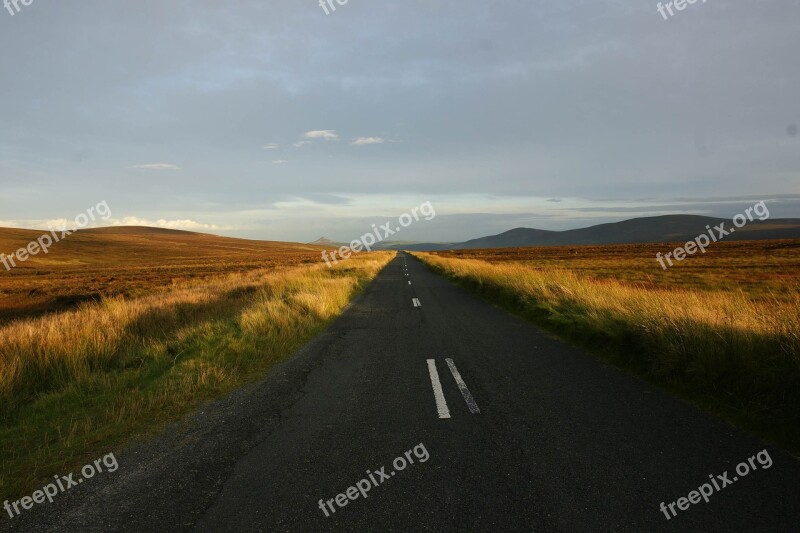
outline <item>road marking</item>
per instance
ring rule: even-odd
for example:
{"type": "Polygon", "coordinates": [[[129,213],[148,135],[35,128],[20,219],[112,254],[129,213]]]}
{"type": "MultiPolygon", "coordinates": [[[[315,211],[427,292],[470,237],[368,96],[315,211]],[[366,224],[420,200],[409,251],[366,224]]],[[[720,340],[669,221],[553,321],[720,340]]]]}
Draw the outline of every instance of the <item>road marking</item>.
{"type": "Polygon", "coordinates": [[[417,307],[421,307],[421,303],[419,299],[417,298],[412,298],[412,302],[415,308],[417,307]]]}
{"type": "Polygon", "coordinates": [[[479,414],[480,411],[473,397],[467,387],[456,367],[452,359],[447,358],[446,361],[455,380],[462,394],[462,395],[470,410],[474,414],[479,414]]]}
{"type": "Polygon", "coordinates": [[[440,382],[438,373],[434,359],[428,359],[427,363],[435,399],[439,418],[450,418],[450,414],[446,402],[440,382]]]}
{"type": "Polygon", "coordinates": [[[411,281],[408,281],[408,284],[411,285],[412,285],[411,281]]]}

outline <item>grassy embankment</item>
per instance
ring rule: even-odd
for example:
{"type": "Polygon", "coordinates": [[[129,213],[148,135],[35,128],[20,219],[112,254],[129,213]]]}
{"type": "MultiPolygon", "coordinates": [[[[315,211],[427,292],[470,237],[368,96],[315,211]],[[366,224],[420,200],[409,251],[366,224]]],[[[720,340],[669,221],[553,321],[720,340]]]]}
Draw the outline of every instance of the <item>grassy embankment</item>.
{"type": "MultiPolygon", "coordinates": [[[[688,399],[742,427],[780,443],[795,453],[800,452],[800,294],[796,283],[788,283],[782,292],[774,295],[772,286],[759,293],[751,284],[747,292],[741,290],[697,289],[698,277],[692,275],[688,281],[693,288],[669,288],[652,283],[619,281],[637,274],[619,272],[616,278],[591,276],[567,262],[568,268],[537,264],[534,250],[516,254],[516,260],[493,262],[465,258],[474,255],[496,256],[500,251],[488,250],[415,254],[432,269],[552,331],[590,349],[604,360],[633,372],[688,399]]],[[[726,267],[770,264],[771,260],[753,245],[748,256],[725,252],[705,264],[715,286],[721,271],[726,267]]],[[[793,259],[783,262],[788,268],[785,280],[798,278],[796,244],[793,259]]],[[[637,262],[642,271],[648,269],[656,280],[661,270],[648,253],[647,263],[637,262]]],[[[758,285],[758,268],[750,273],[752,285],[758,285]]],[[[684,265],[692,269],[701,264],[700,259],[684,265]]],[[[585,253],[578,247],[571,247],[570,255],[585,253]]],[[[541,250],[543,254],[554,254],[553,250],[541,250]]]]}
{"type": "Polygon", "coordinates": [[[323,264],[302,267],[252,271],[181,284],[170,289],[134,299],[115,297],[83,305],[75,310],[10,323],[0,329],[0,499],[18,499],[51,475],[65,473],[122,445],[132,437],[151,433],[208,400],[221,396],[247,382],[258,379],[269,368],[320,332],[395,254],[391,251],[357,256],[330,270],[323,264]]]}

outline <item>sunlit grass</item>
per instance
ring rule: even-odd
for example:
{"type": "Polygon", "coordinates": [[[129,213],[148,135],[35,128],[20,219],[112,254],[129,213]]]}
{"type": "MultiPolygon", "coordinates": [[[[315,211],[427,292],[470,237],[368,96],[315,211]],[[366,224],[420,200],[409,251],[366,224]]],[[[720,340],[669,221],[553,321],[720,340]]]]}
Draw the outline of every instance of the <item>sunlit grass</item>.
{"type": "Polygon", "coordinates": [[[353,296],[385,266],[395,253],[387,252],[356,256],[331,270],[323,265],[237,274],[206,281],[177,285],[173,290],[136,299],[111,298],[70,311],[42,318],[19,321],[0,328],[0,495],[3,499],[21,496],[40,479],[69,471],[69,467],[99,456],[133,436],[150,433],[202,403],[263,375],[266,369],[310,339],[343,310],[353,296]]]}

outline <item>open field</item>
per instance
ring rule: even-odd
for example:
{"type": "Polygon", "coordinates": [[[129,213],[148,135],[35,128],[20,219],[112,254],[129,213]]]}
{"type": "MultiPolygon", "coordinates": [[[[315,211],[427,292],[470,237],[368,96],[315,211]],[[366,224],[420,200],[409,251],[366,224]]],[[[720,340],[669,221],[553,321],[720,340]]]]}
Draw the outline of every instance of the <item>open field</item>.
{"type": "Polygon", "coordinates": [[[668,251],[670,246],[650,245],[479,250],[414,254],[433,269],[553,331],[591,349],[601,357],[676,392],[739,425],[779,442],[800,453],[800,263],[800,242],[793,241],[723,243],[707,254],[684,261],[664,272],[653,258],[656,251],[668,251]]]}
{"type": "Polygon", "coordinates": [[[706,254],[695,254],[663,271],[655,255],[671,251],[681,243],[634,244],[599,246],[559,246],[462,250],[431,252],[440,257],[483,260],[493,264],[502,263],[522,264],[534,269],[562,268],[601,280],[614,280],[643,288],[678,288],[708,291],[743,291],[753,298],[768,300],[790,297],[793,288],[800,287],[800,240],[739,241],[715,243],[707,249],[706,254]]]}
{"type": "MultiPolygon", "coordinates": [[[[175,235],[155,233],[153,249],[125,234],[119,247],[97,248],[95,255],[88,252],[97,239],[91,235],[73,236],[86,254],[73,262],[116,278],[115,267],[102,264],[113,259],[126,276],[119,279],[121,294],[79,304],[75,309],[10,322],[0,327],[0,494],[4,499],[21,495],[43,479],[116,449],[133,437],[149,434],[201,404],[262,376],[267,369],[313,337],[346,306],[395,254],[391,252],[363,253],[330,269],[318,262],[318,249],[309,247],[240,241],[251,247],[251,256],[233,240],[188,234],[176,238],[186,246],[154,262],[165,249],[176,246],[175,235]],[[152,276],[138,281],[137,273],[149,272],[152,276]],[[204,243],[191,250],[191,239],[204,243]],[[133,279],[133,289],[121,283],[133,279]],[[176,257],[176,265],[162,267],[176,257]],[[142,293],[136,297],[123,297],[127,293],[142,293]]],[[[54,249],[55,262],[37,278],[50,291],[57,291],[62,273],[69,271],[70,290],[78,292],[82,272],[64,267],[66,251],[54,249]]],[[[15,278],[32,283],[24,271],[15,278]]]]}
{"type": "MultiPolygon", "coordinates": [[[[138,297],[189,280],[204,279],[224,273],[233,273],[321,262],[320,255],[321,247],[298,244],[237,239],[189,232],[139,227],[120,227],[82,230],[53,245],[47,255],[40,253],[9,271],[0,264],[0,324],[16,318],[40,316],[49,312],[71,309],[81,302],[96,301],[105,296],[138,297]]],[[[43,231],[8,229],[0,229],[0,252],[10,254],[42,235],[43,231]]]]}

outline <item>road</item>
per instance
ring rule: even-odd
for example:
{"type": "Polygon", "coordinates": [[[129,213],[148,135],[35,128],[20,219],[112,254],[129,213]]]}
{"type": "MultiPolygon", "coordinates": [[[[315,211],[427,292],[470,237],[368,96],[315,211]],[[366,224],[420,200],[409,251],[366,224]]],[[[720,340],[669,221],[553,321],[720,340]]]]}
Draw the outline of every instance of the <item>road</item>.
{"type": "Polygon", "coordinates": [[[20,531],[619,531],[797,531],[800,527],[800,463],[774,445],[766,444],[637,379],[609,366],[435,275],[412,257],[401,253],[325,332],[259,382],[203,409],[191,419],[119,456],[119,469],[12,523],[20,531]],[[711,479],[720,489],[682,511],[676,502],[711,479]],[[752,458],[746,476],[738,476],[735,466],[752,458]]]}

